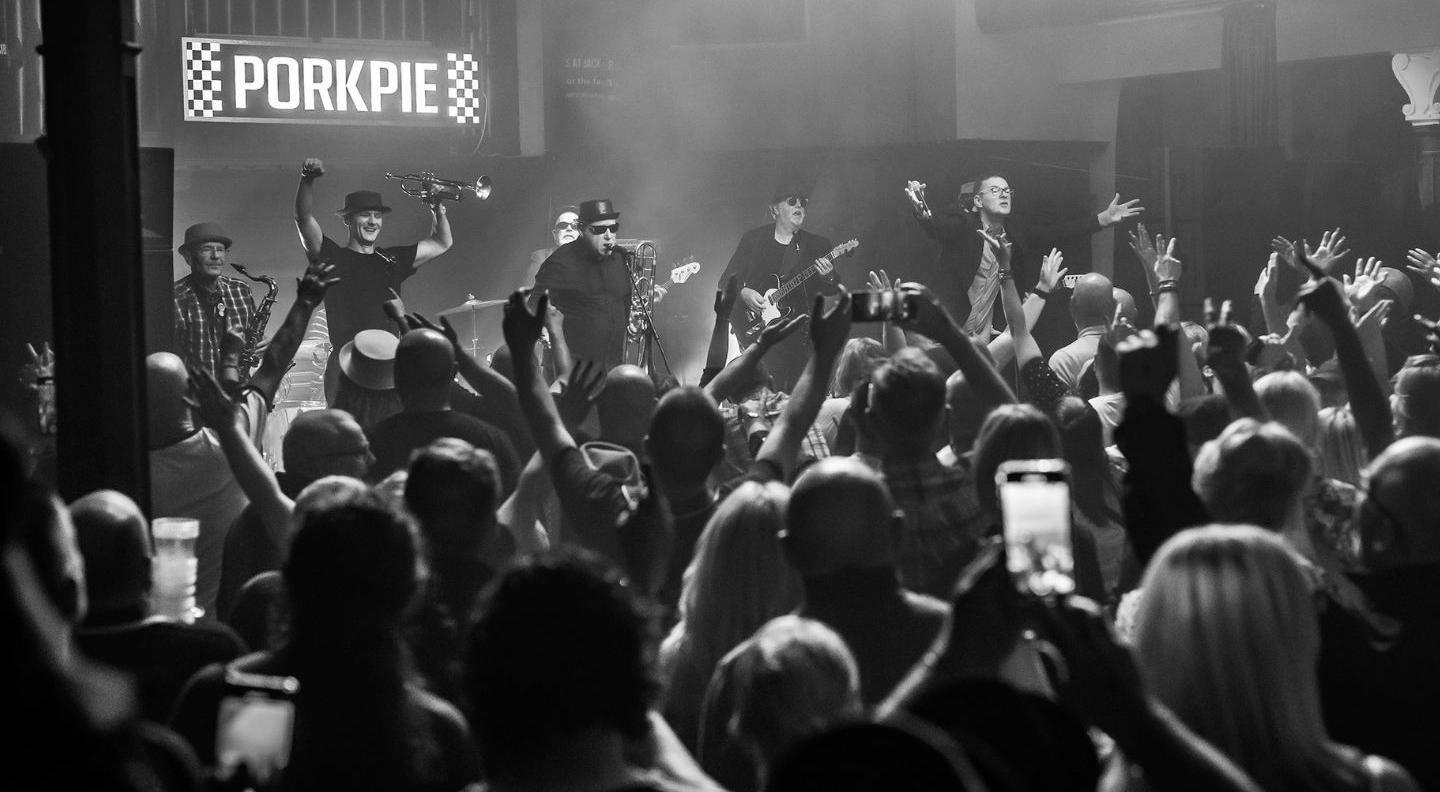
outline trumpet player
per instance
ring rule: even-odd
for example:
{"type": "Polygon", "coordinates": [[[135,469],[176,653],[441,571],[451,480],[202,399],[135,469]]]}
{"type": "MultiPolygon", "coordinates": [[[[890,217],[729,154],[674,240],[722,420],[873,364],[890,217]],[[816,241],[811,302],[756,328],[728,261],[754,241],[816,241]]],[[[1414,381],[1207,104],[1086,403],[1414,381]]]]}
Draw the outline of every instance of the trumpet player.
{"type": "Polygon", "coordinates": [[[176,249],[191,269],[189,274],[174,283],[172,298],[173,349],[187,363],[217,374],[220,356],[220,342],[230,327],[245,332],[257,310],[250,286],[245,281],[222,275],[232,240],[218,223],[203,222],[192,225],[185,231],[183,244],[176,249]]]}
{"type": "MultiPolygon", "coordinates": [[[[445,253],[452,245],[452,235],[444,204],[438,201],[426,203],[432,215],[431,235],[416,243],[389,248],[382,248],[377,241],[391,207],[385,206],[379,192],[364,190],[349,193],[342,208],[336,212],[346,226],[348,237],[343,247],[325,235],[313,212],[315,180],[324,175],[323,161],[317,158],[308,158],[303,162],[295,198],[295,221],[305,251],[312,259],[318,257],[329,261],[339,282],[328,291],[325,300],[329,336],[332,349],[338,351],[360,331],[370,329],[390,330],[392,326],[382,307],[392,289],[399,295],[403,283],[422,265],[445,253]]],[[[325,376],[327,399],[333,399],[338,373],[338,354],[331,354],[325,376]]]]}

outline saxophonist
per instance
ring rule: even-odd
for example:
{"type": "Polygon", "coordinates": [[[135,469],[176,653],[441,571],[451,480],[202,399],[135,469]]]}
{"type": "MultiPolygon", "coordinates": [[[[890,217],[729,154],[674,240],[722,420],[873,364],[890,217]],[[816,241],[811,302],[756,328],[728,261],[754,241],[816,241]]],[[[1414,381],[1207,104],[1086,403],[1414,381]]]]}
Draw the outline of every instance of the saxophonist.
{"type": "Polygon", "coordinates": [[[257,312],[250,286],[242,280],[222,275],[232,240],[217,222],[201,222],[186,228],[183,244],[176,249],[190,267],[190,273],[174,283],[172,303],[173,351],[188,363],[218,374],[222,338],[232,328],[245,335],[257,312]]]}

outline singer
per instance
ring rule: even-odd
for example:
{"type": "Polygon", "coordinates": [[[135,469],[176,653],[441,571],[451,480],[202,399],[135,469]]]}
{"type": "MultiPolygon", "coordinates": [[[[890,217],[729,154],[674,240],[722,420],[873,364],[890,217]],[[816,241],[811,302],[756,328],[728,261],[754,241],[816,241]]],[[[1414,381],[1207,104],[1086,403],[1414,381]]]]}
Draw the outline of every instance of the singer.
{"type": "Polygon", "coordinates": [[[601,362],[607,370],[622,363],[627,318],[632,283],[625,251],[617,245],[619,213],[608,199],[583,201],[579,208],[580,237],[561,246],[541,264],[535,278],[534,289],[549,291],[551,304],[564,316],[565,337],[575,358],[601,362]]]}

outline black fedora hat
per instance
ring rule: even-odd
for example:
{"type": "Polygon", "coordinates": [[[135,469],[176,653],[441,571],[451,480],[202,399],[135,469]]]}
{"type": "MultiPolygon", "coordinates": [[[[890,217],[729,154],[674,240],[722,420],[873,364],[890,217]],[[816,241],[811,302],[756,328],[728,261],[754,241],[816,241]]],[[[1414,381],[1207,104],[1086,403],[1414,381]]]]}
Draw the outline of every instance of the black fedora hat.
{"type": "Polygon", "coordinates": [[[344,207],[336,212],[342,216],[364,211],[377,210],[386,214],[392,210],[389,206],[384,205],[382,197],[378,192],[366,190],[350,192],[346,195],[344,207]]]}
{"type": "Polygon", "coordinates": [[[610,199],[598,199],[581,202],[579,209],[579,221],[583,225],[605,220],[619,219],[620,212],[614,209],[610,199]]]}
{"type": "Polygon", "coordinates": [[[228,249],[232,244],[232,240],[218,223],[212,222],[202,222],[191,226],[186,229],[183,243],[177,248],[177,252],[183,253],[191,246],[207,242],[218,242],[222,244],[228,249]]]}

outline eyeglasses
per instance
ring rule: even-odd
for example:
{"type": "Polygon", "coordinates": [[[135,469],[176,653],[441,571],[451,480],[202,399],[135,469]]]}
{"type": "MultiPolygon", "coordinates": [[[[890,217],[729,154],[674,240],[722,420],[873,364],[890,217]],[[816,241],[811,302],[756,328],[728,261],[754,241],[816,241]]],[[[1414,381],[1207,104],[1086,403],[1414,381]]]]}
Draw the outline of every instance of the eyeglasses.
{"type": "Polygon", "coordinates": [[[217,255],[226,253],[228,248],[222,245],[204,245],[193,248],[194,252],[200,255],[217,255]]]}
{"type": "Polygon", "coordinates": [[[805,197],[791,196],[786,198],[784,202],[788,205],[792,207],[798,206],[802,208],[808,207],[809,199],[805,197]]]}
{"type": "Polygon", "coordinates": [[[563,230],[578,230],[579,226],[578,221],[560,221],[555,224],[554,229],[558,231],[563,230]]]}
{"type": "Polygon", "coordinates": [[[619,230],[619,223],[612,225],[589,225],[586,230],[590,234],[596,236],[602,236],[606,234],[618,234],[619,230]]]}
{"type": "Polygon", "coordinates": [[[1009,197],[1013,195],[1015,191],[1013,187],[1008,187],[1002,188],[998,186],[990,186],[987,190],[991,195],[999,197],[1009,197]]]}

